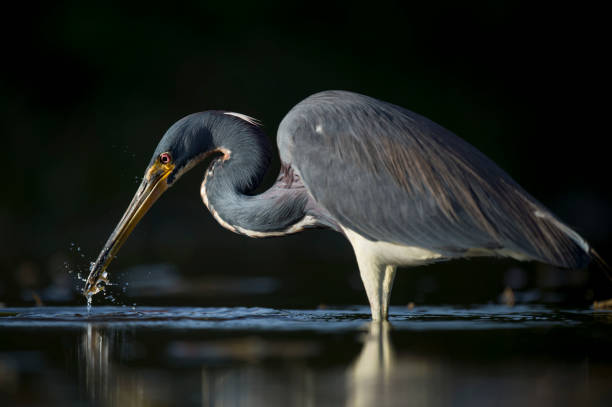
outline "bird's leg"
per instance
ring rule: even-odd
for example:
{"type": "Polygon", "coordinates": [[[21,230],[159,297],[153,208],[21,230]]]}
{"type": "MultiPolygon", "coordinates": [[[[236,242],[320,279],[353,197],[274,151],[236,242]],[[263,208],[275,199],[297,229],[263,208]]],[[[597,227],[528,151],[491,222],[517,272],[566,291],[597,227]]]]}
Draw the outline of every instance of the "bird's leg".
{"type": "Polygon", "coordinates": [[[384,320],[388,320],[388,309],[389,307],[391,294],[396,273],[396,266],[392,265],[386,265],[384,273],[383,286],[383,312],[384,320]]]}
{"type": "Polygon", "coordinates": [[[393,284],[396,271],[396,267],[392,265],[387,265],[379,264],[361,256],[357,256],[360,273],[371,308],[372,319],[375,321],[388,319],[388,308],[393,284]]]}

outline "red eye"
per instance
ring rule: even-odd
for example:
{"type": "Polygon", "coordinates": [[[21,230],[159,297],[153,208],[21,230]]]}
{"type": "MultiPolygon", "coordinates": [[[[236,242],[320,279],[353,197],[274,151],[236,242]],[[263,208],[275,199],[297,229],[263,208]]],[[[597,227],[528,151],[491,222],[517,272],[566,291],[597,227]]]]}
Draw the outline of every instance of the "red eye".
{"type": "Polygon", "coordinates": [[[164,164],[166,164],[170,163],[172,159],[170,153],[166,152],[163,152],[159,157],[160,162],[164,164]]]}

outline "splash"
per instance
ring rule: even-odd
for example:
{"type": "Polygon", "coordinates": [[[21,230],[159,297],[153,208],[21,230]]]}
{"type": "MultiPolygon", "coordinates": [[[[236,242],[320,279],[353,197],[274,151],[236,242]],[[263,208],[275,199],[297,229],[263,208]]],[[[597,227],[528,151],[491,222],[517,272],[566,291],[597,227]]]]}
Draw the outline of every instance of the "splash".
{"type": "MultiPolygon", "coordinates": [[[[84,272],[83,267],[80,261],[71,262],[65,261],[64,264],[64,268],[74,281],[76,279],[76,288],[78,292],[82,292],[82,286],[80,286],[80,282],[86,283],[87,279],[83,275],[84,272]]],[[[83,259],[86,257],[84,251],[74,242],[70,242],[68,250],[73,254],[83,259]]],[[[89,314],[92,304],[92,300],[91,296],[87,296],[87,308],[89,314]]],[[[91,268],[94,263],[90,262],[89,268],[91,268]]]]}

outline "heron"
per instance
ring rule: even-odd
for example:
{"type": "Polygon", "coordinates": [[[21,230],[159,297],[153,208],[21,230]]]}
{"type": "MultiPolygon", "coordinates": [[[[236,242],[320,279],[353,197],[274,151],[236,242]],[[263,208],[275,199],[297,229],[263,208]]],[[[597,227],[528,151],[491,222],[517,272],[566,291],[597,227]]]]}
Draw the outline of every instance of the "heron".
{"type": "Polygon", "coordinates": [[[390,297],[398,266],[417,266],[454,259],[476,257],[507,257],[522,261],[538,261],[562,268],[582,269],[597,255],[583,238],[527,192],[496,164],[473,146],[432,120],[399,106],[350,91],[324,91],[308,97],[292,108],[278,125],[277,140],[281,166],[276,182],[264,192],[256,193],[273,158],[271,146],[258,121],[244,114],[219,110],[194,113],[179,120],[168,129],[157,146],[134,197],[91,268],[84,289],[88,301],[109,282],[107,268],[134,228],[157,199],[183,175],[210,156],[214,156],[207,167],[200,191],[203,202],[218,223],[232,232],[255,238],[283,236],[315,228],[326,228],[343,234],[352,246],[374,321],[388,319],[390,297]]]}

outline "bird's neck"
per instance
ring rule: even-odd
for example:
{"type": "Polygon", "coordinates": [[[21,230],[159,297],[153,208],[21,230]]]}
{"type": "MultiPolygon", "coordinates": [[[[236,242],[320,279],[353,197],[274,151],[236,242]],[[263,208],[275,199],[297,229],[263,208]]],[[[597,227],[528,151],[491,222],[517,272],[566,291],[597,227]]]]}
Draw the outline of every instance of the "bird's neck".
{"type": "Polygon", "coordinates": [[[214,150],[220,152],[222,156],[215,158],[208,167],[201,189],[201,195],[206,206],[220,224],[231,231],[253,237],[279,236],[300,231],[312,221],[306,217],[307,196],[302,185],[293,185],[287,179],[293,176],[282,171],[274,186],[257,196],[254,191],[259,187],[269,167],[271,156],[271,147],[267,138],[258,127],[246,122],[240,124],[241,119],[229,116],[222,119],[231,121],[232,126],[218,125],[211,128],[214,150]]]}

